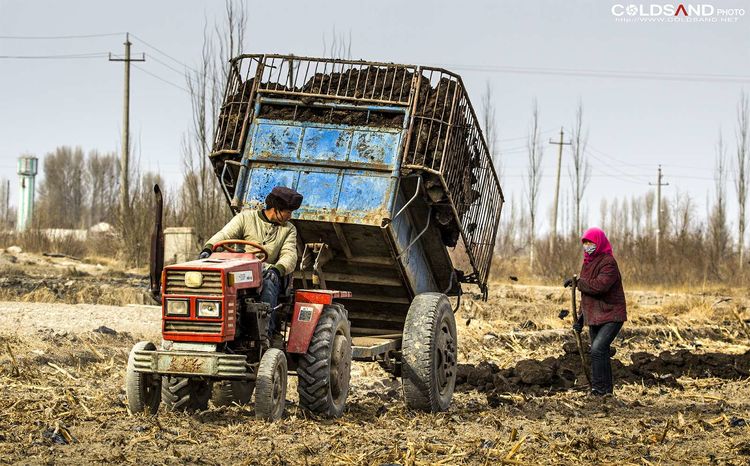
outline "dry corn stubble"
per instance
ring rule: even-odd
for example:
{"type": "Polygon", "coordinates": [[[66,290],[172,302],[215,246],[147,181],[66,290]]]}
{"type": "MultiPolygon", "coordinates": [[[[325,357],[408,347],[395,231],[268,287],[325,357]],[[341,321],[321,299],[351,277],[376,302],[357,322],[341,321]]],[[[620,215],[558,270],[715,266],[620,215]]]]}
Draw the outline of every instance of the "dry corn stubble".
{"type": "MultiPolygon", "coordinates": [[[[634,311],[618,342],[616,359],[626,366],[633,364],[633,355],[645,353],[641,366],[657,374],[669,359],[669,370],[681,370],[674,378],[679,388],[658,377],[617,383],[617,400],[589,400],[579,382],[559,392],[549,386],[520,381],[486,394],[470,383],[460,385],[448,413],[409,413],[402,405],[398,383],[391,383],[377,366],[355,364],[348,410],[340,420],[313,419],[297,408],[295,391],[291,385],[286,419],[272,424],[255,421],[252,406],[213,408],[193,416],[160,412],[157,417],[127,415],[122,385],[128,350],[143,334],[158,337],[159,309],[51,304],[3,303],[0,317],[0,457],[10,462],[78,464],[93,461],[120,463],[295,464],[549,464],[685,464],[685,458],[695,463],[743,464],[750,456],[750,440],[745,420],[750,420],[750,391],[745,374],[732,375],[749,346],[736,318],[727,309],[707,316],[701,307],[662,316],[660,305],[645,305],[634,311]],[[91,331],[102,324],[117,330],[116,336],[91,331]]],[[[562,345],[570,340],[569,321],[556,318],[561,306],[557,287],[497,287],[489,302],[466,305],[458,312],[460,361],[477,369],[482,361],[496,365],[499,370],[526,370],[526,382],[533,382],[534,367],[541,370],[538,381],[545,381],[544,362],[550,358],[564,365],[566,354],[562,345]]],[[[632,302],[652,299],[647,293],[629,295],[632,302]]],[[[691,304],[693,296],[674,298],[691,304]]]]}

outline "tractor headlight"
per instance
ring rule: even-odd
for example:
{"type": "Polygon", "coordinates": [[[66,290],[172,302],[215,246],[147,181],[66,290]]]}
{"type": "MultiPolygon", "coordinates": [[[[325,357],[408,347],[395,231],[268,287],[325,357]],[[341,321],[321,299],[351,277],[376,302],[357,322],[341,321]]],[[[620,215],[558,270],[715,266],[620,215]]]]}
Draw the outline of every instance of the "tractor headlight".
{"type": "Polygon", "coordinates": [[[216,301],[198,301],[198,308],[197,313],[198,317],[216,318],[220,317],[221,313],[221,303],[216,301]]]}
{"type": "Polygon", "coordinates": [[[166,311],[167,315],[174,316],[189,316],[189,306],[187,300],[183,300],[167,299],[166,304],[166,311]]]}

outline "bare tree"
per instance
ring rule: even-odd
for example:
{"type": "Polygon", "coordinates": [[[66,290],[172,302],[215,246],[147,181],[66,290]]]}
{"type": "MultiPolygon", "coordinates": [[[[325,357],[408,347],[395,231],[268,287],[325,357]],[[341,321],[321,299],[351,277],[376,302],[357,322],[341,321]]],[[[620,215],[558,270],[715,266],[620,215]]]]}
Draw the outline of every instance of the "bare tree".
{"type": "Polygon", "coordinates": [[[496,142],[497,133],[496,110],[494,103],[494,94],[491,84],[488,79],[481,101],[481,116],[482,128],[487,145],[488,151],[499,179],[502,177],[502,165],[499,151],[496,142]]]}
{"type": "Polygon", "coordinates": [[[351,32],[351,28],[349,31],[348,36],[343,33],[337,33],[335,24],[332,29],[331,40],[330,46],[327,45],[325,33],[323,35],[323,54],[331,58],[344,59],[351,59],[352,55],[351,48],[352,41],[351,32]]]}
{"type": "Polygon", "coordinates": [[[224,22],[215,24],[213,33],[209,33],[207,26],[204,30],[204,41],[200,61],[197,69],[189,71],[186,77],[192,105],[192,127],[183,140],[183,176],[182,195],[183,221],[195,229],[200,245],[226,221],[229,213],[209,159],[212,142],[212,138],[221,104],[222,92],[228,77],[226,64],[231,57],[241,54],[245,35],[246,13],[244,4],[238,2],[226,1],[224,22]]]}
{"type": "Polygon", "coordinates": [[[39,201],[36,211],[42,221],[42,226],[58,228],[78,228],[84,226],[86,217],[86,203],[88,188],[84,178],[85,168],[83,150],[79,147],[75,148],[60,146],[52,153],[47,154],[44,159],[43,166],[44,178],[39,186],[39,201]]]}
{"type": "Polygon", "coordinates": [[[742,92],[737,108],[736,151],[736,157],[735,186],[738,199],[739,210],[738,227],[738,240],[739,268],[742,269],[744,264],[744,246],[746,222],[746,205],[748,194],[748,182],[750,179],[750,139],[748,134],[750,121],[750,116],[748,104],[748,95],[742,92]]]}
{"type": "Polygon", "coordinates": [[[571,181],[575,207],[575,218],[574,229],[578,232],[582,231],[581,214],[581,204],[584,193],[590,179],[590,166],[585,156],[588,135],[583,128],[583,107],[580,101],[576,113],[576,119],[572,131],[571,147],[573,166],[569,174],[571,181]]]}
{"type": "Polygon", "coordinates": [[[5,178],[0,178],[0,224],[4,228],[8,228],[10,223],[10,209],[9,205],[10,193],[10,189],[9,180],[5,178]]]}
{"type": "Polygon", "coordinates": [[[708,248],[710,255],[709,268],[714,276],[720,276],[719,265],[729,249],[731,237],[727,224],[726,211],[726,197],[727,169],[726,152],[723,141],[723,137],[720,131],[716,147],[714,175],[715,184],[714,189],[714,204],[709,214],[708,227],[708,239],[709,243],[708,248]]]}
{"type": "Polygon", "coordinates": [[[534,255],[534,247],[536,235],[536,216],[538,208],[539,192],[541,184],[542,171],[543,148],[540,138],[539,113],[537,102],[534,100],[532,108],[532,117],[530,123],[529,134],[527,142],[527,147],[528,161],[526,183],[526,192],[528,203],[530,221],[528,238],[530,266],[533,268],[535,258],[534,255]]]}
{"type": "Polygon", "coordinates": [[[654,226],[653,217],[651,214],[654,210],[654,206],[656,201],[656,197],[654,191],[650,190],[644,197],[644,210],[646,222],[646,235],[653,236],[653,230],[654,226]]]}
{"type": "Polygon", "coordinates": [[[88,156],[85,168],[86,172],[85,178],[89,188],[89,224],[93,225],[103,221],[115,224],[114,210],[112,207],[117,205],[119,194],[119,175],[120,163],[116,153],[101,154],[97,151],[91,151],[88,156]]]}

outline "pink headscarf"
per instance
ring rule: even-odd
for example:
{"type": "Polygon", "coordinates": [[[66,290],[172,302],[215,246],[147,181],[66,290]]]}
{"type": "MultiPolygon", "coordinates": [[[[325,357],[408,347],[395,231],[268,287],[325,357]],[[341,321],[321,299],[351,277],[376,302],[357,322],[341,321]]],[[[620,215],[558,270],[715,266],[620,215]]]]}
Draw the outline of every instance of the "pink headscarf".
{"type": "Polygon", "coordinates": [[[596,246],[594,253],[590,255],[584,252],[584,264],[586,264],[593,260],[595,257],[601,254],[612,255],[612,247],[603,230],[593,227],[586,230],[582,236],[581,241],[586,240],[593,242],[596,246]]]}

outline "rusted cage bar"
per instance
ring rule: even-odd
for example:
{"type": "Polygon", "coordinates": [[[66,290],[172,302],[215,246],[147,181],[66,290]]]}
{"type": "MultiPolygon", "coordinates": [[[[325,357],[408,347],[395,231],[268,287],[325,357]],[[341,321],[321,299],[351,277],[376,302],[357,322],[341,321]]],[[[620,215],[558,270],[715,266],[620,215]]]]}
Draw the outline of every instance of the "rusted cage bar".
{"type": "MultiPolygon", "coordinates": [[[[447,247],[459,246],[465,249],[473,270],[462,280],[486,286],[503,200],[502,191],[476,115],[460,76],[440,68],[366,61],[301,57],[291,55],[241,55],[230,62],[227,87],[216,128],[211,158],[215,171],[230,198],[239,180],[240,164],[250,121],[260,106],[256,105],[260,95],[283,99],[293,99],[300,104],[294,108],[294,120],[313,119],[338,123],[391,125],[400,127],[404,122],[392,116],[359,111],[356,118],[343,108],[320,108],[319,102],[336,102],[360,106],[395,106],[409,109],[410,120],[401,155],[402,174],[421,173],[435,220],[447,247]]],[[[274,119],[273,109],[268,109],[262,117],[274,119]]]]}

